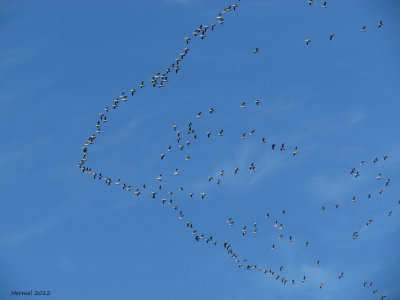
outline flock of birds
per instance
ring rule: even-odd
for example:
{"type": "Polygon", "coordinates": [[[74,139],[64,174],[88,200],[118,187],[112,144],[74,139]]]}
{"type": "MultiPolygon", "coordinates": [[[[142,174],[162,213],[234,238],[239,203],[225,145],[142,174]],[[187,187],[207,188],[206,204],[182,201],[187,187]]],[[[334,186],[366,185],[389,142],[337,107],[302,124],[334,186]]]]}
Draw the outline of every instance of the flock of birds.
{"type": "MultiPolygon", "coordinates": [[[[285,268],[281,265],[278,270],[273,270],[269,267],[250,264],[246,258],[239,256],[230,243],[226,241],[220,242],[211,235],[199,231],[174,201],[171,197],[174,193],[173,191],[165,192],[161,184],[164,179],[162,173],[156,178],[157,182],[151,191],[148,185],[144,184],[140,187],[131,185],[118,178],[114,180],[109,176],[103,175],[100,171],[96,171],[86,166],[89,153],[89,147],[93,145],[96,139],[101,132],[104,125],[109,121],[110,113],[120,107],[120,104],[128,102],[128,96],[133,97],[140,90],[148,86],[145,81],[141,81],[139,86],[123,92],[113,100],[113,105],[105,107],[104,112],[100,113],[96,125],[95,132],[89,136],[82,148],[83,154],[78,165],[82,172],[98,180],[103,180],[110,187],[112,183],[125,191],[130,192],[138,196],[145,194],[154,199],[160,199],[161,204],[171,208],[176,212],[178,220],[185,220],[184,224],[190,231],[195,241],[205,243],[214,246],[220,245],[233,260],[239,268],[258,271],[280,281],[282,285],[299,283],[305,283],[307,279],[307,274],[297,279],[285,277],[285,268]],[[167,197],[159,196],[161,194],[167,197]]],[[[161,88],[167,85],[170,74],[177,74],[181,68],[185,57],[190,53],[189,44],[192,38],[198,38],[203,40],[218,26],[214,23],[207,25],[201,25],[193,31],[193,37],[184,37],[186,46],[179,55],[165,71],[154,74],[150,80],[150,86],[161,88]]],[[[183,133],[177,125],[171,126],[176,134],[177,147],[169,145],[164,153],[159,154],[161,160],[166,159],[169,153],[175,149],[182,151],[200,138],[192,122],[188,122],[187,127],[183,133]]],[[[207,178],[209,183],[216,182],[219,186],[226,171],[237,175],[243,166],[234,166],[230,171],[220,170],[218,176],[212,175],[207,178]]],[[[237,3],[224,8],[217,16],[217,24],[224,24],[225,16],[239,8],[237,3]]],[[[243,238],[249,234],[258,235],[259,233],[256,221],[250,226],[243,226],[240,232],[243,238]]],[[[391,182],[390,178],[384,178],[381,171],[376,179],[384,182],[384,186],[378,191],[381,195],[384,189],[391,182]]],[[[210,138],[215,135],[219,137],[224,137],[224,128],[214,132],[205,132],[203,138],[210,138]]],[[[270,143],[271,149],[283,152],[287,149],[285,143],[270,143]]],[[[237,136],[244,140],[255,135],[255,128],[249,132],[244,132],[237,136]]],[[[275,230],[282,231],[285,227],[276,219],[272,226],[275,230]]],[[[188,194],[191,199],[197,193],[203,200],[206,196],[205,192],[196,193],[192,191],[188,194]]],[[[356,177],[360,177],[360,171],[353,167],[349,173],[356,177]]],[[[298,147],[294,146],[290,152],[293,157],[297,157],[299,153],[298,147]]],[[[248,171],[254,173],[257,167],[253,162],[249,162],[248,171]]],[[[234,219],[229,217],[226,221],[229,227],[235,227],[234,219]]],[[[252,101],[256,107],[261,106],[261,100],[257,99],[252,101]]],[[[181,173],[176,167],[171,173],[176,177],[181,173]]],[[[292,244],[295,240],[292,235],[288,235],[287,241],[292,244]]],[[[364,281],[363,287],[372,287],[372,282],[364,281]]],[[[353,234],[353,239],[357,239],[360,235],[356,229],[353,234]]],[[[214,115],[215,111],[212,107],[207,110],[210,115],[214,115]]],[[[267,144],[266,140],[263,136],[260,140],[260,144],[267,144]]],[[[310,246],[310,241],[302,241],[305,247],[310,246]]],[[[246,109],[246,102],[242,102],[240,109],[246,109]]],[[[204,115],[200,112],[195,116],[198,120],[204,115]]],[[[316,259],[315,267],[320,267],[320,260],[316,259]]],[[[287,215],[287,210],[281,210],[281,216],[287,215]]],[[[369,219],[365,225],[372,225],[373,219],[369,219]]],[[[271,246],[271,250],[276,250],[277,247],[274,242],[271,246]]],[[[339,280],[345,276],[342,271],[338,276],[339,280]]],[[[185,160],[189,161],[192,157],[185,154],[185,160]]],[[[267,213],[264,218],[271,219],[271,214],[267,213]]],[[[306,2],[311,6],[315,1],[310,0],[306,2]]],[[[180,186],[177,191],[185,191],[184,187],[180,186]]],[[[320,282],[318,287],[323,289],[324,283],[320,282]]],[[[378,28],[382,28],[383,22],[379,21],[378,28]]],[[[332,40],[335,34],[330,34],[328,39],[332,40]]],[[[385,155],[382,160],[387,161],[389,156],[385,155]]],[[[258,47],[252,52],[256,53],[260,52],[258,47]]],[[[334,208],[339,209],[340,204],[336,203],[334,208]]],[[[280,233],[279,240],[283,240],[284,236],[280,233]]],[[[323,2],[322,7],[327,8],[327,3],[323,2]]],[[[375,157],[373,164],[377,163],[379,159],[375,157]]],[[[306,45],[310,44],[311,40],[307,38],[306,45]]],[[[361,31],[365,32],[367,27],[363,26],[361,31]]],[[[374,289],[371,293],[376,294],[378,289],[374,289]]],[[[355,195],[350,202],[356,202],[355,195]]],[[[326,207],[322,205],[321,210],[325,211],[326,207]]],[[[364,165],[365,161],[361,161],[360,166],[364,165]]],[[[387,298],[383,294],[380,299],[387,298]]],[[[392,210],[386,215],[391,216],[392,210]]],[[[367,197],[373,197],[370,192],[367,197]]]]}
{"type": "MultiPolygon", "coordinates": [[[[378,28],[380,28],[384,25],[382,20],[380,20],[377,24],[378,28]]],[[[328,36],[330,41],[335,37],[335,35],[334,33],[330,33],[328,36]]],[[[306,45],[308,45],[311,43],[311,39],[309,38],[308,37],[305,41],[306,45]]],[[[314,0],[308,0],[307,2],[310,6],[314,4],[314,0]]],[[[328,6],[326,1],[324,1],[322,5],[323,8],[327,8],[328,6]]],[[[366,32],[366,27],[365,25],[361,27],[361,32],[366,32]]],[[[253,53],[257,53],[261,51],[259,49],[258,47],[253,50],[253,53]]]]}
{"type": "MultiPolygon", "coordinates": [[[[335,34],[331,33],[328,36],[330,41],[332,41],[333,37],[335,37],[335,34]]],[[[308,45],[312,42],[311,41],[308,37],[305,41],[307,46],[308,45]]],[[[383,25],[382,19],[377,25],[378,25],[378,28],[381,28],[383,25]]],[[[366,32],[366,26],[364,25],[363,27],[362,25],[361,32],[366,32]]],[[[259,51],[259,50],[257,47],[254,51],[254,53],[258,53],[259,51]]],[[[322,7],[326,7],[328,6],[324,6],[322,7]]]]}
{"type": "MultiPolygon", "coordinates": [[[[381,182],[381,186],[375,195],[378,196],[383,194],[385,188],[387,188],[391,182],[390,177],[384,178],[381,170],[376,177],[376,181],[381,182]]],[[[352,166],[349,173],[357,179],[360,175],[360,170],[352,166]]],[[[354,230],[351,238],[356,239],[359,237],[359,230],[354,230]]],[[[350,201],[346,203],[356,203],[359,198],[356,196],[352,196],[350,201]]],[[[372,165],[379,164],[379,159],[380,158],[376,157],[371,161],[372,165]]],[[[369,199],[373,197],[374,193],[370,191],[366,194],[365,198],[369,199]]],[[[367,227],[373,223],[374,219],[368,219],[365,224],[367,227]]],[[[387,155],[382,155],[382,161],[385,161],[390,157],[387,155]]],[[[334,205],[336,209],[343,206],[343,204],[335,203],[334,205]]],[[[366,165],[366,161],[360,161],[360,168],[366,165]]],[[[389,210],[386,215],[391,218],[393,210],[389,210]]],[[[321,206],[321,210],[324,211],[328,208],[325,206],[321,206]]],[[[398,204],[400,204],[400,200],[398,200],[398,204]]]]}

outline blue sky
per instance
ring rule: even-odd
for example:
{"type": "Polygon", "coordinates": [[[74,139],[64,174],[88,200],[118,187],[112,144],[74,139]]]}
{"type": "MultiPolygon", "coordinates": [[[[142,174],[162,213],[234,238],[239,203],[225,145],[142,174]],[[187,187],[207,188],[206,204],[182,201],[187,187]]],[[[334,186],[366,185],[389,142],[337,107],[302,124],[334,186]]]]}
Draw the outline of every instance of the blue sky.
{"type": "Polygon", "coordinates": [[[94,1],[19,1],[0,1],[0,121],[2,136],[0,159],[0,177],[2,184],[0,219],[0,299],[14,299],[10,291],[51,290],[52,299],[318,299],[379,299],[384,294],[389,299],[400,299],[398,249],[400,245],[399,130],[400,54],[400,5],[395,0],[375,1],[328,1],[325,9],[318,0],[310,7],[306,1],[238,1],[238,10],[226,14],[224,25],[218,24],[216,16],[234,2],[214,0],[94,1]],[[113,179],[111,187],[82,173],[77,167],[85,141],[95,130],[99,114],[123,92],[127,94],[133,87],[139,91],[107,115],[108,122],[89,149],[87,166],[113,179]],[[170,73],[165,88],[151,88],[151,77],[169,67],[184,49],[186,36],[191,37],[189,54],[181,61],[179,74],[170,73]],[[288,279],[286,286],[263,272],[242,270],[223,247],[223,242],[229,242],[240,259],[248,259],[248,264],[272,270],[288,279]],[[190,229],[184,225],[188,219],[199,233],[218,241],[217,246],[195,241],[190,229]],[[201,23],[218,25],[203,41],[191,34],[201,23]],[[135,189],[147,184],[139,198],[114,183],[119,178],[135,189]],[[182,132],[182,142],[190,139],[192,144],[179,151],[173,124],[182,132]],[[193,123],[198,139],[186,134],[188,122],[193,123]],[[285,151],[271,150],[271,143],[285,144],[285,151]],[[160,202],[162,198],[172,199],[178,210],[160,202]],[[355,166],[361,175],[357,179],[349,171],[355,166]],[[157,190],[159,173],[163,175],[161,192],[157,190]],[[252,234],[253,222],[257,222],[258,234],[252,234]],[[363,287],[363,281],[374,282],[371,288],[363,287]],[[240,232],[245,225],[249,230],[244,238],[240,232]],[[284,226],[282,230],[272,227],[276,221],[284,226]],[[360,233],[358,239],[351,239],[355,229],[360,233]],[[255,172],[248,172],[250,163],[255,165],[255,172]],[[231,228],[226,221],[229,217],[235,222],[231,228]],[[297,145],[299,153],[296,157],[291,154],[297,145]],[[184,212],[184,220],[178,220],[180,210],[184,212]],[[151,199],[151,191],[157,191],[157,198],[151,199]],[[145,89],[138,88],[141,81],[145,81],[145,89]],[[377,24],[381,19],[384,25],[379,30],[377,24]],[[216,135],[223,128],[223,137],[216,135]]]}

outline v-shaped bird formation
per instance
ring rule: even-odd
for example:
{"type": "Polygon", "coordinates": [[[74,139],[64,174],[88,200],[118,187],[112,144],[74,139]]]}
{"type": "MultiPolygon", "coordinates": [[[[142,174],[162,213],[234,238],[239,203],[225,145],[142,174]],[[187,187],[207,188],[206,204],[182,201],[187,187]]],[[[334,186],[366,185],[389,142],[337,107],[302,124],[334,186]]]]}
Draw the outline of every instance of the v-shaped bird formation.
{"type": "MultiPolygon", "coordinates": [[[[176,218],[181,221],[193,238],[196,243],[205,243],[211,246],[223,249],[232,259],[239,269],[258,271],[266,276],[280,282],[283,286],[291,284],[307,284],[307,280],[314,274],[304,274],[298,278],[291,278],[283,262],[278,269],[273,270],[270,266],[248,261],[244,253],[239,253],[235,251],[232,243],[221,238],[217,238],[213,233],[202,232],[200,228],[191,221],[189,216],[182,210],[181,203],[173,198],[176,193],[184,193],[188,199],[198,199],[205,202],[212,196],[202,190],[189,190],[184,185],[168,186],[168,176],[183,177],[185,171],[177,167],[170,170],[170,174],[163,174],[157,171],[158,176],[154,178],[154,182],[143,184],[129,183],[121,178],[104,174],[99,170],[95,170],[88,166],[87,161],[91,148],[117,110],[130,102],[132,98],[139,96],[142,89],[149,88],[162,88],[167,86],[169,81],[183,69],[184,61],[190,53],[189,45],[193,39],[205,40],[212,32],[225,23],[225,19],[231,14],[239,11],[239,5],[235,3],[223,9],[216,17],[215,23],[197,26],[190,36],[185,37],[183,49],[164,71],[157,72],[150,78],[146,80],[138,80],[137,85],[117,94],[110,105],[104,108],[95,124],[94,132],[89,136],[82,148],[83,154],[78,164],[83,173],[89,175],[95,180],[102,181],[108,186],[112,185],[119,188],[135,197],[144,197],[158,200],[161,205],[175,212],[176,218]]],[[[204,132],[198,130],[197,124],[207,118],[218,118],[219,111],[209,106],[202,111],[193,113],[192,120],[183,126],[172,124],[172,130],[176,135],[174,140],[163,149],[160,149],[160,155],[157,159],[163,161],[170,159],[170,152],[178,152],[183,160],[190,162],[193,157],[192,148],[198,144],[208,140],[223,139],[226,134],[234,135],[238,141],[256,140],[259,147],[264,147],[262,151],[274,151],[295,159],[301,159],[301,147],[288,141],[272,141],[261,128],[234,132],[229,128],[214,128],[204,132]]],[[[280,214],[274,215],[267,211],[251,224],[244,224],[233,216],[226,219],[226,226],[244,240],[252,236],[259,238],[266,236],[273,232],[278,232],[279,237],[264,251],[279,251],[281,243],[300,244],[304,250],[313,246],[313,240],[300,239],[290,232],[286,232],[285,220],[295,213],[290,211],[290,207],[282,207],[280,214]]],[[[370,178],[380,183],[378,190],[366,190],[364,195],[349,195],[348,199],[339,201],[335,203],[322,203],[321,213],[334,213],[347,207],[375,197],[380,197],[392,184],[390,177],[384,171],[383,165],[389,163],[389,156],[385,154],[369,160],[360,162],[358,166],[351,168],[349,173],[355,181],[363,176],[363,169],[367,167],[374,167],[376,171],[376,178],[370,178]]],[[[222,168],[217,172],[204,178],[204,182],[223,188],[224,180],[228,174],[239,177],[246,171],[256,177],[258,164],[250,160],[242,165],[232,165],[228,168],[222,168]]],[[[244,113],[250,106],[254,109],[263,109],[263,100],[262,95],[255,99],[238,99],[232,107],[227,107],[228,112],[232,110],[238,110],[244,113]]],[[[360,228],[348,230],[353,232],[349,242],[361,238],[361,226],[367,227],[374,226],[375,222],[373,218],[366,216],[364,224],[360,224],[360,228]]],[[[329,9],[329,4],[325,1],[308,0],[305,6],[314,7],[318,1],[323,9],[329,9]]],[[[324,262],[317,257],[312,267],[319,268],[324,262]]],[[[394,215],[398,206],[394,205],[387,213],[387,217],[394,215]]],[[[332,43],[337,42],[335,33],[326,33],[332,43]]],[[[346,280],[346,272],[340,272],[337,276],[337,280],[346,280]]],[[[263,50],[256,47],[251,55],[263,55],[263,50]]],[[[372,288],[372,282],[366,280],[362,285],[366,288],[372,288]]],[[[306,37],[306,46],[311,47],[311,37],[306,37]]],[[[330,282],[320,282],[317,286],[321,289],[330,282]]],[[[384,22],[378,21],[377,28],[382,28],[384,22]]],[[[362,25],[361,32],[366,32],[366,26],[362,25]]],[[[372,293],[377,294],[378,290],[373,288],[372,293]]],[[[384,299],[387,295],[381,295],[380,299],[384,299]]]]}

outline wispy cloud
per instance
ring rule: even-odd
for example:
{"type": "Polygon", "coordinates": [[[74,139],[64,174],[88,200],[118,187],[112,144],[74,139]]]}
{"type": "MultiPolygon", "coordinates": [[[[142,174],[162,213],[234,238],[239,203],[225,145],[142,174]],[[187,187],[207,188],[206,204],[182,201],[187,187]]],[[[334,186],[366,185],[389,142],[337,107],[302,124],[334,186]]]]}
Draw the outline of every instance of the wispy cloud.
{"type": "Polygon", "coordinates": [[[128,202],[121,202],[116,205],[112,205],[112,207],[107,206],[96,210],[88,210],[83,208],[64,214],[57,214],[52,217],[30,225],[28,227],[16,232],[7,233],[2,237],[0,239],[0,247],[9,247],[16,246],[24,242],[37,236],[43,235],[50,230],[55,228],[59,225],[68,222],[70,219],[75,217],[80,214],[85,214],[85,216],[93,216],[100,215],[104,213],[110,213],[111,210],[115,212],[123,210],[133,206],[138,205],[138,202],[126,201],[128,202]]]}

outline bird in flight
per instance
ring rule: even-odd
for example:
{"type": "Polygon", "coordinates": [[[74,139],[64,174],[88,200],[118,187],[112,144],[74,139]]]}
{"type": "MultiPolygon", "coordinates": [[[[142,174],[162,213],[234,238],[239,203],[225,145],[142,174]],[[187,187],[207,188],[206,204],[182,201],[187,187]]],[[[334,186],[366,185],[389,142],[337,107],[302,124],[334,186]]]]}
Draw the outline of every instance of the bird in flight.
{"type": "Polygon", "coordinates": [[[247,231],[246,226],[244,226],[242,230],[242,235],[244,236],[245,235],[247,231]]]}
{"type": "Polygon", "coordinates": [[[298,154],[298,150],[297,146],[296,146],[293,152],[293,156],[297,155],[298,154]]]}

